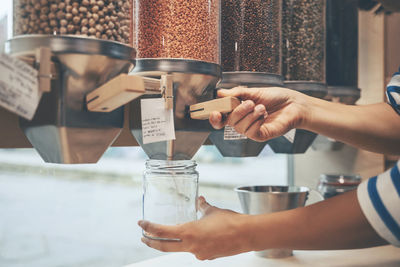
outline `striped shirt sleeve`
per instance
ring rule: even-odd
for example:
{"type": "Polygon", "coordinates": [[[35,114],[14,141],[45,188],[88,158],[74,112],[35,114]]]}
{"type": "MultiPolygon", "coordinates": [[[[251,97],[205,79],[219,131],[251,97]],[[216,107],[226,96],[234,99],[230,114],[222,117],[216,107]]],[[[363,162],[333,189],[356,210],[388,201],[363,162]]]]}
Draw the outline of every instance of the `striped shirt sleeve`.
{"type": "Polygon", "coordinates": [[[400,247],[400,174],[399,170],[400,166],[400,160],[395,167],[378,176],[363,182],[357,189],[357,194],[359,203],[364,214],[369,222],[379,235],[393,245],[400,247]]]}
{"type": "Polygon", "coordinates": [[[387,87],[387,91],[386,92],[388,100],[393,108],[394,108],[396,112],[400,115],[400,69],[399,72],[397,72],[395,73],[387,87]]]}
{"type": "MultiPolygon", "coordinates": [[[[399,170],[400,166],[400,160],[396,165],[396,166],[382,174],[363,182],[357,189],[357,195],[362,211],[371,225],[381,237],[393,245],[400,247],[400,174],[399,170]]],[[[400,115],[400,69],[399,72],[395,73],[387,87],[387,98],[394,110],[400,115]]]]}

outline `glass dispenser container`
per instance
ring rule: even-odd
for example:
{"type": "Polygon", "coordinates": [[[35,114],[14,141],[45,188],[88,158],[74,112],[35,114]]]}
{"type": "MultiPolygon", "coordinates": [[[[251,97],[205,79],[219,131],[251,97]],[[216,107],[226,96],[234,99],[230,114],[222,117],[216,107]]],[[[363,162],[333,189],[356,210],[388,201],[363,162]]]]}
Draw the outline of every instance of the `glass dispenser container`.
{"type": "Polygon", "coordinates": [[[221,35],[222,39],[221,44],[221,62],[223,70],[227,72],[238,71],[243,71],[264,72],[276,74],[281,74],[281,42],[280,37],[281,11],[281,0],[222,0],[222,14],[221,23],[222,21],[221,35]]]}
{"type": "Polygon", "coordinates": [[[138,58],[178,58],[200,60],[219,64],[220,60],[220,0],[196,0],[186,1],[164,0],[138,0],[134,2],[133,11],[135,17],[134,28],[134,45],[137,49],[138,53],[138,58]]]}
{"type": "Polygon", "coordinates": [[[147,160],[146,167],[143,178],[143,219],[159,224],[174,225],[192,221],[197,219],[197,208],[196,206],[198,194],[198,179],[199,175],[196,169],[196,165],[195,161],[189,160],[175,161],[153,160],[147,160]]]}
{"type": "Polygon", "coordinates": [[[327,0],[326,18],[327,36],[327,55],[326,70],[328,90],[327,100],[349,104],[353,104],[360,98],[360,91],[358,88],[358,5],[357,1],[338,0],[327,0]]]}
{"type": "Polygon", "coordinates": [[[327,0],[326,18],[327,36],[327,43],[326,47],[327,51],[327,57],[326,68],[327,82],[329,86],[340,86],[357,87],[358,81],[358,6],[357,1],[339,0],[327,0]]]}
{"type": "Polygon", "coordinates": [[[325,18],[326,0],[304,0],[300,1],[286,0],[282,0],[282,51],[283,63],[282,74],[286,80],[295,80],[325,82],[325,60],[326,56],[325,49],[325,18]]]}
{"type": "Polygon", "coordinates": [[[13,4],[14,22],[14,35],[39,34],[64,35],[74,35],[87,36],[100,39],[117,41],[126,44],[132,44],[131,28],[132,24],[132,0],[67,0],[61,1],[57,0],[14,0],[13,4]]]}
{"type": "MultiPolygon", "coordinates": [[[[360,90],[358,87],[358,5],[357,1],[339,0],[326,0],[326,36],[327,40],[326,47],[326,76],[328,87],[328,92],[325,99],[329,101],[352,105],[360,98],[360,90]]],[[[319,135],[313,143],[312,148],[318,151],[335,151],[340,150],[345,146],[341,142],[319,135]]]]}

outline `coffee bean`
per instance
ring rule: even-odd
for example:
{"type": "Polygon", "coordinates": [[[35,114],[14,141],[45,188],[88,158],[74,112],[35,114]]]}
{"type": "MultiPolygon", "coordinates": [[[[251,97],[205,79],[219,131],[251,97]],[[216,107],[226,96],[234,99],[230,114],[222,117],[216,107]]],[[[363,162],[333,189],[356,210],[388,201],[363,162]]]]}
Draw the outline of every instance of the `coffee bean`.
{"type": "Polygon", "coordinates": [[[325,82],[325,0],[304,0],[300,1],[286,0],[282,0],[282,47],[283,65],[282,72],[286,80],[299,80],[325,82]]]}
{"type": "Polygon", "coordinates": [[[112,40],[117,40],[124,43],[132,45],[132,0],[127,0],[123,1],[117,0],[14,0],[14,35],[35,34],[60,34],[87,35],[98,38],[112,40]],[[110,25],[110,21],[115,21],[110,25]]]}
{"type": "MultiPolygon", "coordinates": [[[[136,0],[134,7],[133,14],[137,14],[137,23],[135,24],[134,45],[137,47],[138,57],[143,58],[180,58],[201,60],[211,62],[219,63],[219,26],[220,0],[193,0],[187,1],[165,0],[136,0]]],[[[113,6],[120,7],[124,5],[124,1],[119,1],[113,6]]]]}
{"type": "Polygon", "coordinates": [[[281,7],[281,0],[222,0],[222,26],[221,30],[222,34],[221,53],[221,63],[224,71],[249,71],[266,72],[280,74],[281,70],[280,11],[281,7]]]}

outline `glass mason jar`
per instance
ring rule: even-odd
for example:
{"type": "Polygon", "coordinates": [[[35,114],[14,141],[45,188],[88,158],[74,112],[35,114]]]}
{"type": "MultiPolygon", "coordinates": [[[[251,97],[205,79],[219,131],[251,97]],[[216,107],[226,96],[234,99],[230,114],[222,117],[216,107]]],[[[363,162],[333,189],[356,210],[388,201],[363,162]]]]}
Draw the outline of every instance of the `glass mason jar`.
{"type": "Polygon", "coordinates": [[[313,81],[325,83],[325,49],[325,18],[326,0],[304,0],[300,1],[286,0],[282,0],[282,67],[283,65],[282,74],[286,80],[292,80],[313,81]]]}
{"type": "Polygon", "coordinates": [[[132,0],[32,0],[14,0],[13,4],[14,12],[14,35],[36,34],[69,35],[76,35],[93,37],[100,39],[117,41],[126,44],[132,44],[132,0]]]}
{"type": "Polygon", "coordinates": [[[179,160],[175,161],[159,160],[150,160],[146,161],[146,169],[143,178],[143,219],[159,224],[174,225],[192,221],[197,219],[198,178],[200,176],[196,170],[196,162],[191,160],[179,160]]]}
{"type": "Polygon", "coordinates": [[[327,51],[326,68],[327,84],[330,86],[340,86],[355,87],[357,91],[358,77],[358,5],[357,1],[339,0],[327,0],[326,18],[327,36],[327,43],[326,47],[327,51]]]}
{"type": "Polygon", "coordinates": [[[325,199],[356,189],[361,182],[361,177],[358,175],[333,175],[321,174],[317,188],[320,193],[322,194],[325,199]]]}
{"type": "Polygon", "coordinates": [[[238,71],[247,71],[264,72],[276,74],[281,74],[281,42],[280,38],[281,10],[281,0],[222,0],[221,31],[221,61],[222,67],[225,72],[238,71]]]}
{"type": "Polygon", "coordinates": [[[135,16],[134,29],[134,45],[137,49],[137,58],[176,58],[200,60],[219,64],[220,60],[220,0],[195,0],[187,1],[165,0],[135,0],[133,8],[133,12],[135,16]]]}

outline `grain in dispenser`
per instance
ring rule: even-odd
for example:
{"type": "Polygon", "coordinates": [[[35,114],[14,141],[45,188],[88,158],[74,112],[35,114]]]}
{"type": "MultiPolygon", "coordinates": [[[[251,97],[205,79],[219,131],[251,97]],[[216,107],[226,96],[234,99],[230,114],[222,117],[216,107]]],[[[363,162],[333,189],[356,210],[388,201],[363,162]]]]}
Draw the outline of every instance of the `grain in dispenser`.
{"type": "Polygon", "coordinates": [[[282,0],[282,46],[283,66],[282,70],[285,80],[297,80],[308,81],[325,82],[325,60],[326,56],[325,49],[325,16],[326,0],[304,0],[300,1],[286,0],[282,0]]]}
{"type": "Polygon", "coordinates": [[[215,63],[219,64],[220,58],[219,48],[220,42],[220,33],[219,29],[220,21],[220,0],[196,0],[186,1],[164,0],[139,0],[134,2],[134,12],[136,19],[134,26],[134,45],[138,51],[138,58],[177,58],[198,60],[215,63]]]}
{"type": "Polygon", "coordinates": [[[144,144],[142,135],[141,106],[140,100],[146,98],[162,97],[162,94],[156,95],[146,95],[131,103],[131,131],[148,156],[152,159],[167,160],[190,160],[207,138],[211,129],[207,121],[192,120],[188,112],[190,105],[214,99],[216,85],[220,79],[222,72],[219,64],[220,60],[220,0],[198,0],[186,1],[164,0],[136,0],[133,6],[133,12],[135,16],[133,40],[134,46],[137,47],[138,57],[133,74],[149,78],[159,78],[166,74],[171,77],[173,85],[173,108],[175,131],[175,140],[157,142],[144,144]]]}
{"type": "Polygon", "coordinates": [[[281,51],[280,28],[281,19],[280,18],[281,0],[222,0],[222,16],[221,21],[222,25],[221,32],[221,63],[224,71],[228,72],[237,71],[242,71],[263,72],[277,74],[281,74],[281,51]]]}
{"type": "Polygon", "coordinates": [[[124,1],[120,0],[67,0],[63,1],[49,0],[14,0],[14,35],[40,34],[57,35],[76,35],[120,42],[126,44],[132,44],[131,28],[132,22],[132,1],[128,0],[124,1]]]}

